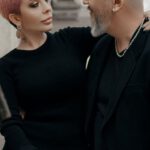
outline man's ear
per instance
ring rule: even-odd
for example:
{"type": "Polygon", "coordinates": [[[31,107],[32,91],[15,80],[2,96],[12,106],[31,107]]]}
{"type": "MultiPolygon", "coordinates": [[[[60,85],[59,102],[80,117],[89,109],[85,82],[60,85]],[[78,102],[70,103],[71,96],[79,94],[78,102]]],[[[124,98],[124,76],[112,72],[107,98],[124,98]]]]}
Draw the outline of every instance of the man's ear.
{"type": "Polygon", "coordinates": [[[19,26],[21,25],[21,19],[19,15],[13,14],[9,14],[9,21],[18,27],[19,26]]]}
{"type": "Polygon", "coordinates": [[[113,6],[112,11],[115,12],[119,11],[122,7],[124,3],[124,0],[112,0],[113,2],[113,6]]]}

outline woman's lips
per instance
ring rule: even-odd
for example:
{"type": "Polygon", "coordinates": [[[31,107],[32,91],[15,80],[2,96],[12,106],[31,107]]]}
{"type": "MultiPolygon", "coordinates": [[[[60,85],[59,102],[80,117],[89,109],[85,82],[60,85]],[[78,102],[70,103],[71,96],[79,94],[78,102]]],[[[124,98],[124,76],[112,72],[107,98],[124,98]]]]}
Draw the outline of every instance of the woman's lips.
{"type": "Polygon", "coordinates": [[[41,21],[43,24],[50,24],[52,21],[52,17],[48,17],[48,18],[41,21]]]}

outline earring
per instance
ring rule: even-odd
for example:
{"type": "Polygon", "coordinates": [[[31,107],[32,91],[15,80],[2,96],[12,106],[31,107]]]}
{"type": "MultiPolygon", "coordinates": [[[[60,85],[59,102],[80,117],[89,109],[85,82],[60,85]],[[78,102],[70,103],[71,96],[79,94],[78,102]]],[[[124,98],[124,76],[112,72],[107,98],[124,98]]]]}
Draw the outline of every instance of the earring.
{"type": "Polygon", "coordinates": [[[115,7],[111,10],[114,12],[117,10],[115,7]]]}
{"type": "Polygon", "coordinates": [[[21,29],[22,29],[21,25],[18,25],[17,27],[16,36],[18,39],[21,38],[21,29]]]}

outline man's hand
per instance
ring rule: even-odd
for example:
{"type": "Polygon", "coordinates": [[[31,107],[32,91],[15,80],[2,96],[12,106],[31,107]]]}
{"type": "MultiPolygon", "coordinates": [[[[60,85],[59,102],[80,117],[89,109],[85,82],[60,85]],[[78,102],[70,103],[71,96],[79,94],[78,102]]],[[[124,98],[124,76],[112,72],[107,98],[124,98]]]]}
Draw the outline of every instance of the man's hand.
{"type": "Polygon", "coordinates": [[[150,30],[150,10],[148,11],[147,11],[144,13],[145,17],[149,18],[149,21],[147,22],[143,25],[144,31],[150,30]]]}

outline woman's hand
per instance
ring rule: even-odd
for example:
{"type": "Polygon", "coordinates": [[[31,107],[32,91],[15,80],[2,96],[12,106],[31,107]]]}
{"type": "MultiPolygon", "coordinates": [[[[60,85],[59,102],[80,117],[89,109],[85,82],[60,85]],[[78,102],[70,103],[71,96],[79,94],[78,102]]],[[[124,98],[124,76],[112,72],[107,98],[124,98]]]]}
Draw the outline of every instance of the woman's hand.
{"type": "Polygon", "coordinates": [[[149,21],[148,21],[143,25],[144,31],[150,30],[150,10],[148,11],[147,11],[144,13],[145,17],[149,18],[149,21]]]}

